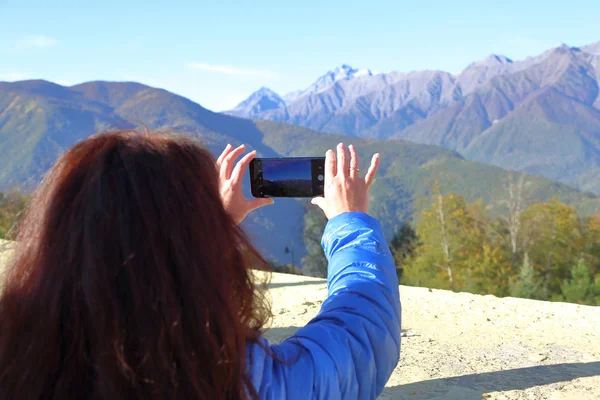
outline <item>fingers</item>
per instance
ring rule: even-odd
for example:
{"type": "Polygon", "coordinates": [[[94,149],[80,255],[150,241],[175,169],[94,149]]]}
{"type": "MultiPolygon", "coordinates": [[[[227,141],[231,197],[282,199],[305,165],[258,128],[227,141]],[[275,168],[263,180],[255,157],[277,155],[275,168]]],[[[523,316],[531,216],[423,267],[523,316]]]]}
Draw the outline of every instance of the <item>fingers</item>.
{"type": "Polygon", "coordinates": [[[350,167],[350,176],[354,178],[355,177],[359,176],[359,160],[356,151],[355,147],[353,145],[349,145],[350,161],[349,163],[350,167]]]}
{"type": "Polygon", "coordinates": [[[220,172],[220,176],[222,180],[226,180],[230,178],[232,172],[234,160],[242,154],[246,146],[242,144],[233,150],[228,153],[223,159],[221,165],[220,172]]]}
{"type": "Polygon", "coordinates": [[[245,175],[245,171],[247,170],[250,163],[256,156],[256,149],[243,157],[236,165],[231,175],[232,185],[241,185],[242,180],[245,175]]]}
{"type": "Polygon", "coordinates": [[[232,146],[231,144],[227,144],[225,148],[221,154],[218,158],[216,162],[217,168],[220,168],[221,164],[222,163],[224,158],[228,155],[232,148],[232,146]]]}
{"type": "Polygon", "coordinates": [[[325,211],[325,201],[324,197],[316,197],[311,199],[311,204],[316,205],[324,211],[325,211]]]}
{"type": "Polygon", "coordinates": [[[336,160],[334,152],[331,149],[326,152],[325,167],[325,186],[328,186],[336,174],[336,160]]]}
{"type": "Polygon", "coordinates": [[[377,153],[373,155],[370,166],[365,177],[365,182],[368,188],[373,182],[379,165],[380,157],[379,153],[377,153]]]}
{"type": "Polygon", "coordinates": [[[337,146],[337,175],[348,176],[348,172],[349,165],[348,167],[347,160],[346,151],[343,143],[339,143],[337,146]]]}

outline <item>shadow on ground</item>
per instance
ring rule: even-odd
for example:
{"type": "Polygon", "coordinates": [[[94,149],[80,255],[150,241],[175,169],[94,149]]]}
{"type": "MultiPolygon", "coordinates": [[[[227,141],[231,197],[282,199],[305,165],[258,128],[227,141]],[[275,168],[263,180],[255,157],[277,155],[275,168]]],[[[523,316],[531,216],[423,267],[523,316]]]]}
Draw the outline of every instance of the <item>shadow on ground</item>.
{"type": "Polygon", "coordinates": [[[287,282],[282,282],[270,283],[268,286],[269,289],[273,289],[283,287],[303,286],[308,285],[316,285],[314,284],[323,285],[327,283],[324,281],[314,281],[310,280],[312,281],[291,282],[285,283],[287,282]]]}
{"type": "MultiPolygon", "coordinates": [[[[265,330],[263,334],[269,341],[272,344],[277,344],[282,342],[282,341],[291,337],[295,334],[297,330],[302,327],[296,326],[290,326],[288,327],[276,327],[270,328],[265,330]]],[[[407,332],[407,330],[403,329],[401,331],[402,333],[407,332]]]]}
{"type": "Polygon", "coordinates": [[[270,344],[279,344],[284,340],[294,335],[297,330],[302,327],[296,326],[291,326],[287,327],[275,327],[264,330],[263,336],[269,340],[270,344]]]}
{"type": "Polygon", "coordinates": [[[600,376],[600,362],[592,362],[588,363],[574,363],[532,367],[460,376],[450,378],[436,379],[418,382],[386,388],[380,399],[442,400],[441,399],[481,400],[483,393],[517,390],[523,390],[532,387],[573,380],[578,378],[596,376],[600,376]]]}

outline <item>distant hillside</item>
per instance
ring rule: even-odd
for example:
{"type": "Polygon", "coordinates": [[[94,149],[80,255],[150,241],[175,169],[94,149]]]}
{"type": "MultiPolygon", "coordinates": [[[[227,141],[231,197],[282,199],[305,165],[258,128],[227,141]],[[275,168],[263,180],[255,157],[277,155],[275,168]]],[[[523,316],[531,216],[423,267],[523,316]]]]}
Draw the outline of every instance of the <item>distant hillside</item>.
{"type": "MultiPolygon", "coordinates": [[[[0,84],[0,190],[19,184],[33,187],[62,152],[73,144],[95,132],[111,128],[131,126],[131,122],[144,122],[150,129],[171,129],[202,140],[213,153],[218,154],[227,143],[245,143],[262,156],[321,156],[340,141],[354,142],[365,160],[374,152],[382,153],[381,171],[373,189],[372,213],[381,218],[389,238],[402,221],[412,213],[415,201],[427,193],[428,187],[435,178],[441,180],[446,189],[459,192],[468,200],[484,199],[495,212],[502,212],[502,202],[506,197],[505,189],[508,173],[498,168],[466,160],[456,153],[436,147],[395,140],[380,141],[327,134],[285,124],[266,121],[255,122],[212,112],[185,98],[166,91],[135,83],[91,82],[71,87],[66,87],[43,81],[25,81],[0,84]]],[[[252,214],[247,224],[250,233],[270,258],[279,262],[290,262],[290,255],[284,249],[294,244],[297,261],[304,253],[302,239],[302,219],[307,201],[279,198],[275,204],[252,214]]],[[[563,201],[574,205],[585,213],[600,212],[600,200],[596,197],[538,177],[529,177],[528,201],[545,200],[556,195],[563,201]]]]}
{"type": "MultiPolygon", "coordinates": [[[[493,55],[472,64],[456,76],[442,71],[391,72],[384,74],[339,75],[339,79],[330,79],[318,90],[294,92],[294,96],[282,96],[283,102],[259,112],[245,112],[236,108],[236,115],[254,119],[263,119],[290,123],[330,133],[339,133],[368,138],[399,138],[425,144],[433,144],[457,151],[464,157],[509,169],[523,171],[563,182],[582,189],[600,193],[600,42],[582,48],[563,46],[549,50],[538,56],[516,62],[504,56],[493,55]]],[[[253,102],[260,102],[261,93],[252,94],[253,102]]],[[[279,96],[269,90],[271,96],[279,96]]]]}
{"type": "Polygon", "coordinates": [[[246,100],[238,105],[235,109],[228,112],[229,115],[250,118],[257,116],[266,111],[280,108],[285,105],[284,100],[271,90],[263,87],[254,93],[246,100]]]}

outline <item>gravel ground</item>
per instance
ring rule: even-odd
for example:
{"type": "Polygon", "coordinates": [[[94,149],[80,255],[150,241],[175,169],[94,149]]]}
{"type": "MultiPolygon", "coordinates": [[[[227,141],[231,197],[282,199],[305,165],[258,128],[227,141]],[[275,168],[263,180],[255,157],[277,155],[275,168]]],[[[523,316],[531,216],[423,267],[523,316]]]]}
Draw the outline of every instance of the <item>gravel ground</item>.
{"type": "MultiPolygon", "coordinates": [[[[501,298],[438,290],[400,286],[401,299],[403,310],[401,359],[380,399],[410,399],[414,400],[437,399],[575,399],[600,399],[600,308],[563,303],[556,303],[510,298],[501,298]]],[[[269,290],[273,308],[274,320],[266,335],[272,342],[278,342],[289,336],[315,316],[327,294],[325,280],[289,275],[273,274],[269,290]]]]}

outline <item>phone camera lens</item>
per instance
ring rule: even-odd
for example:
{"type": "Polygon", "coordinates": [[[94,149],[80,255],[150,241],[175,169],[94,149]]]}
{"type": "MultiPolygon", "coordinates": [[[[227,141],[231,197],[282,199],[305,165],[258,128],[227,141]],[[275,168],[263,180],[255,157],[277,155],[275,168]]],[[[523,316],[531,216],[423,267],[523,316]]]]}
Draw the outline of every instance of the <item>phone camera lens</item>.
{"type": "Polygon", "coordinates": [[[324,177],[323,175],[318,175],[317,179],[320,181],[323,181],[324,177]]]}

